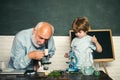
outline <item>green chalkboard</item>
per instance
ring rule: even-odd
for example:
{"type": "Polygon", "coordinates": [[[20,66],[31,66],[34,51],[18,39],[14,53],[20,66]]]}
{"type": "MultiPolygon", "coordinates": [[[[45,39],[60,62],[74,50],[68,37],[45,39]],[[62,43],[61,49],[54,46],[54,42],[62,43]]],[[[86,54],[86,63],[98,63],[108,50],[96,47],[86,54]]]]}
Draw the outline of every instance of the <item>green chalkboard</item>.
{"type": "Polygon", "coordinates": [[[88,18],[89,21],[92,28],[93,29],[103,29],[108,28],[112,30],[113,34],[113,36],[119,36],[120,34],[120,27],[119,29],[120,23],[120,0],[0,0],[0,35],[14,35],[19,31],[23,29],[25,29],[33,27],[39,22],[42,21],[47,21],[51,23],[55,28],[55,36],[68,36],[69,30],[71,29],[71,25],[74,19],[79,16],[84,17],[84,16],[88,18]]]}

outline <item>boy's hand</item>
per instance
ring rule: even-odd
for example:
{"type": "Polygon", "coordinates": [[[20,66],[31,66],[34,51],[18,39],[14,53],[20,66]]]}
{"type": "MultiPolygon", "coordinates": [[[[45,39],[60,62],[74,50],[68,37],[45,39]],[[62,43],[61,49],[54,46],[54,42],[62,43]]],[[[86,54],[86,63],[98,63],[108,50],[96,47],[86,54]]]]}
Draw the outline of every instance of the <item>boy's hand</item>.
{"type": "Polygon", "coordinates": [[[69,58],[69,54],[67,53],[65,53],[64,57],[67,58],[69,58]]]}
{"type": "Polygon", "coordinates": [[[96,36],[95,38],[95,34],[92,38],[92,42],[96,44],[98,42],[96,36]]]}

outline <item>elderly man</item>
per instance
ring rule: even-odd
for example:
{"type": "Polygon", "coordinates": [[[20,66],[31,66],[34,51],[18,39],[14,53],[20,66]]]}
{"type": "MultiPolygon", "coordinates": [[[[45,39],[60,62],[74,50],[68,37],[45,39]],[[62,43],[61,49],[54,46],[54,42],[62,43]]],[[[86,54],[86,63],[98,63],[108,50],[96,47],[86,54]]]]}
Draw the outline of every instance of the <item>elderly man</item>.
{"type": "Polygon", "coordinates": [[[37,70],[38,66],[38,63],[36,66],[34,63],[35,61],[39,61],[40,60],[44,57],[45,54],[44,49],[45,51],[45,46],[47,43],[48,47],[48,53],[51,58],[54,55],[55,51],[55,46],[53,37],[54,29],[52,25],[50,23],[46,22],[41,22],[37,24],[36,27],[20,31],[21,32],[17,33],[14,39],[12,47],[11,52],[9,63],[9,65],[8,65],[10,68],[22,70],[37,70]]]}

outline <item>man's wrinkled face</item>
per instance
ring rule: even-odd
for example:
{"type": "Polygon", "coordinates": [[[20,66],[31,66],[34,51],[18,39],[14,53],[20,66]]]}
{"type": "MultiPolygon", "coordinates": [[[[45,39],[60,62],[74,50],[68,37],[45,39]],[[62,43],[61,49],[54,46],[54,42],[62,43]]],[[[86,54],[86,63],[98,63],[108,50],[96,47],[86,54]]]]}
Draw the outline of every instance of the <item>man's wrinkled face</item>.
{"type": "Polygon", "coordinates": [[[36,30],[35,30],[32,36],[32,40],[33,44],[37,47],[40,47],[46,43],[49,39],[51,35],[47,34],[46,35],[43,31],[43,33],[39,32],[36,30]]]}

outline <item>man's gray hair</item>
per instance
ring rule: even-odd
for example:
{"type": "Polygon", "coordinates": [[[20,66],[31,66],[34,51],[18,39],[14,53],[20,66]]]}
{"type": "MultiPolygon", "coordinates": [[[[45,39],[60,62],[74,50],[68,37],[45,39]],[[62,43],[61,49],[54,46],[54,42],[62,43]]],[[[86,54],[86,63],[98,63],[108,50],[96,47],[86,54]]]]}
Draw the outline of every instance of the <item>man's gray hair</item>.
{"type": "MultiPolygon", "coordinates": [[[[39,29],[44,22],[39,22],[35,27],[35,29],[39,29]]],[[[52,30],[52,31],[54,35],[54,29],[53,25],[50,24],[50,23],[46,22],[51,25],[52,30]]]]}

